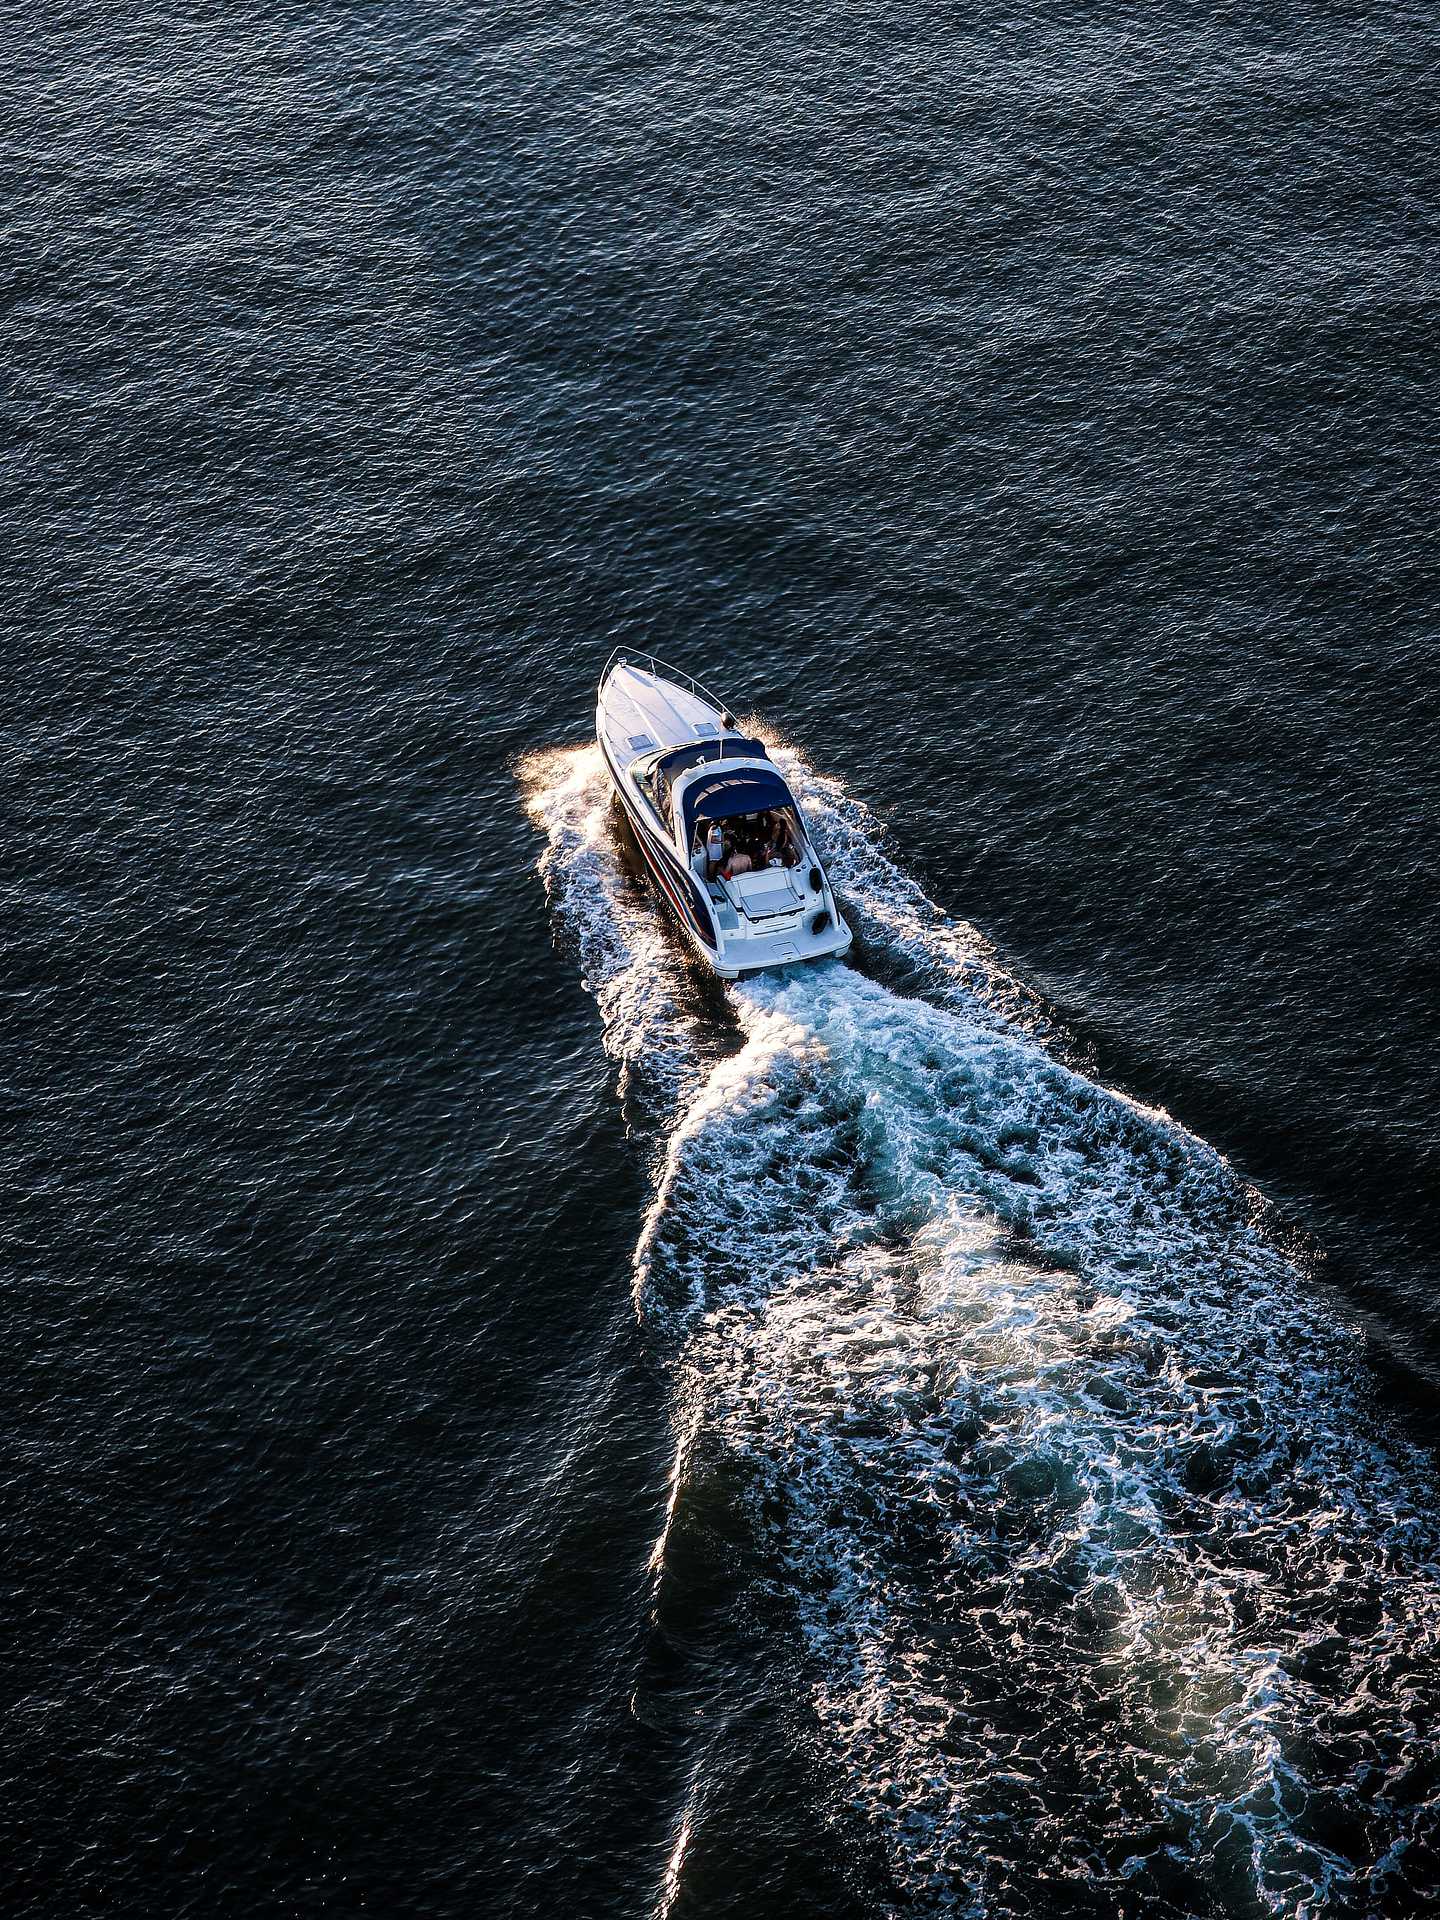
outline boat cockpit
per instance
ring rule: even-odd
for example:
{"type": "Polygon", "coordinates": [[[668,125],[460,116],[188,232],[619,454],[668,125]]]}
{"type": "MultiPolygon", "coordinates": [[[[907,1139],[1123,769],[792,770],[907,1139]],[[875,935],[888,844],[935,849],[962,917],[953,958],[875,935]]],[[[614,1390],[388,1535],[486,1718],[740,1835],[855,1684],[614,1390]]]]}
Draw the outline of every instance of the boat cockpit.
{"type": "Polygon", "coordinates": [[[725,923],[738,928],[739,920],[776,922],[779,916],[799,914],[820,890],[818,869],[793,797],[762,742],[736,735],[724,735],[661,751],[634,763],[629,772],[725,923]]]}

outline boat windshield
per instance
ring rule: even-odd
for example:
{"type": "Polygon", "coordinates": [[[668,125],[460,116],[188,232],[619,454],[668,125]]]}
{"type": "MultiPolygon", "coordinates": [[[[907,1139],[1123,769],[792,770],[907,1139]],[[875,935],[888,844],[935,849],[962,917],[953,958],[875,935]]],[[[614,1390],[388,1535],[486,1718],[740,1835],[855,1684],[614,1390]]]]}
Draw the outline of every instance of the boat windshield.
{"type": "Polygon", "coordinates": [[[659,757],[654,765],[654,784],[660,811],[668,816],[671,786],[681,775],[699,765],[724,758],[764,759],[768,757],[763,742],[743,737],[732,736],[724,739],[708,739],[672,749],[659,757]]]}

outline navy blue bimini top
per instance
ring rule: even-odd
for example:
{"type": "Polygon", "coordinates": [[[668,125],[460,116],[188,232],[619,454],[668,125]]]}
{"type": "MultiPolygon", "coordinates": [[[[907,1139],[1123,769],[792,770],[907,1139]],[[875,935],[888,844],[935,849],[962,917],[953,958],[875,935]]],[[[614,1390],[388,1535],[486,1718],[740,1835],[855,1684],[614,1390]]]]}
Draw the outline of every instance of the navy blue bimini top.
{"type": "Polygon", "coordinates": [[[693,783],[683,797],[685,841],[689,843],[697,819],[720,819],[792,805],[792,795],[779,773],[757,768],[738,768],[727,771],[718,765],[713,775],[693,783]]]}

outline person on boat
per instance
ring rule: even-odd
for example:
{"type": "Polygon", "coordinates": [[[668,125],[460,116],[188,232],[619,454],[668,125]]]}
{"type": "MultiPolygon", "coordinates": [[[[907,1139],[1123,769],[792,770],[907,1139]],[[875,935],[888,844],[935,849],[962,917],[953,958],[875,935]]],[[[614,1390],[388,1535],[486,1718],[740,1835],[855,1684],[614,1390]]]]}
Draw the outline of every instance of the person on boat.
{"type": "Polygon", "coordinates": [[[750,854],[737,845],[732,851],[723,869],[723,876],[727,879],[731,879],[741,874],[753,871],[755,863],[750,854]]]}
{"type": "Polygon", "coordinates": [[[726,857],[725,837],[718,821],[712,821],[705,835],[706,872],[708,880],[713,880],[723,865],[726,857]]]}
{"type": "Polygon", "coordinates": [[[789,825],[784,812],[776,811],[768,816],[768,828],[765,864],[770,867],[785,867],[795,864],[796,859],[789,825]]]}

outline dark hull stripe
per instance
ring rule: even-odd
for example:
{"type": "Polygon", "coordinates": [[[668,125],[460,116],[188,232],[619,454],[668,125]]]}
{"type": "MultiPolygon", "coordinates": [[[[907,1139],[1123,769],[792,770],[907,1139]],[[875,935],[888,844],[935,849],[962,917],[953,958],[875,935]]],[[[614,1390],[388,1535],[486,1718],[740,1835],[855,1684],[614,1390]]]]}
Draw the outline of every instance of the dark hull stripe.
{"type": "MultiPolygon", "coordinates": [[[[601,751],[618,797],[635,834],[646,863],[684,924],[709,948],[714,950],[717,944],[713,934],[702,925],[694,908],[679,890],[675,876],[667,872],[667,864],[675,866],[678,875],[682,871],[674,855],[649,827],[626,791],[624,777],[617,773],[604,742],[600,740],[601,751]]],[[[682,878],[687,887],[694,884],[692,876],[685,870],[682,878]]]]}

